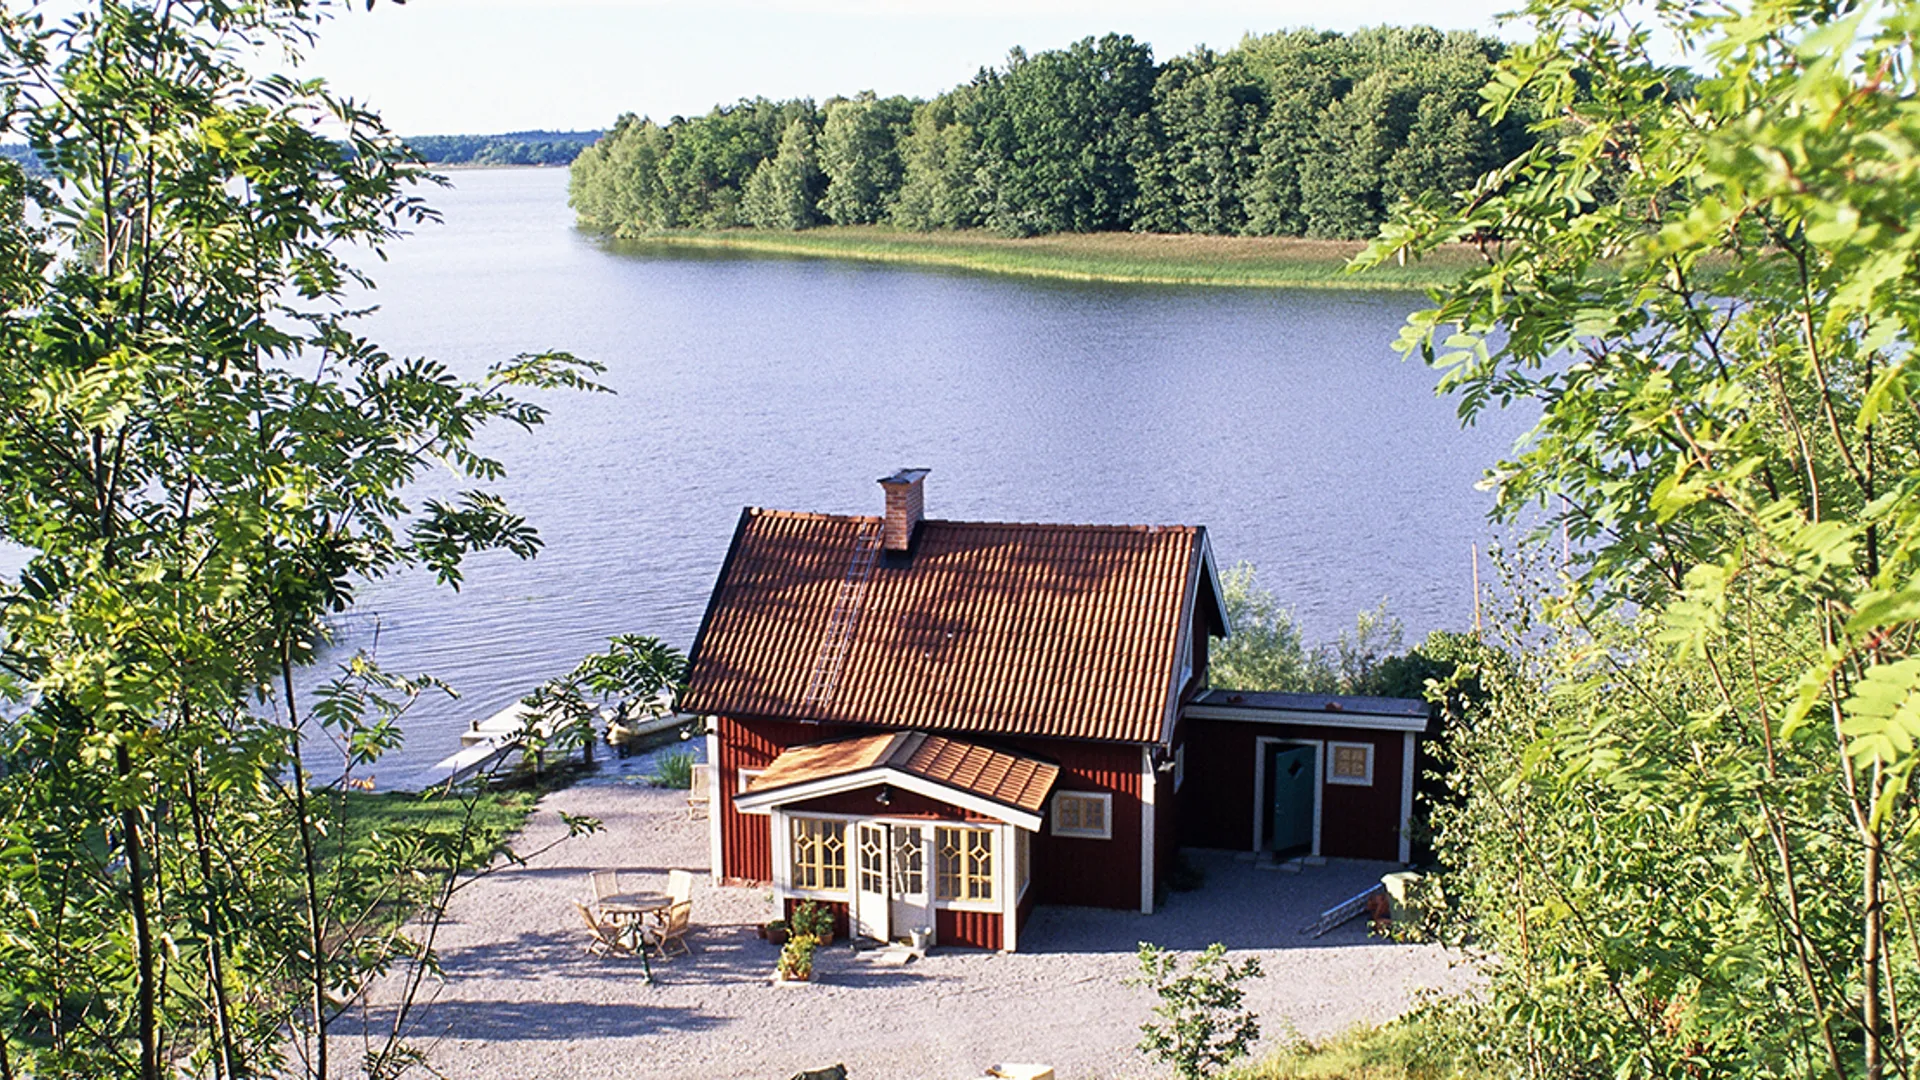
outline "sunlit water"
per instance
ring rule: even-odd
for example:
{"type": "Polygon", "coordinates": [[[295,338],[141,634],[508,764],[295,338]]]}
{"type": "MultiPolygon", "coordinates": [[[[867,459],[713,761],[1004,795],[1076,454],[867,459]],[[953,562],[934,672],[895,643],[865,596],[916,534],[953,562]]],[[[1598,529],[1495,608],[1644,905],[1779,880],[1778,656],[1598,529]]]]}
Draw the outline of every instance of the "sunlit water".
{"type": "Polygon", "coordinates": [[[874,514],[882,502],[876,479],[901,466],[929,466],[928,516],[960,519],[1205,524],[1223,565],[1250,560],[1315,638],[1329,638],[1385,596],[1413,639],[1431,629],[1472,624],[1471,548],[1487,536],[1487,497],[1472,486],[1525,425],[1507,415],[1463,432],[1426,369],[1400,360],[1389,345],[1418,295],[1073,284],[837,261],[614,250],[572,228],[563,169],[457,171],[454,188],[432,196],[445,216],[374,264],[380,307],[366,331],[393,352],[444,358],[466,374],[521,351],[564,349],[604,363],[611,395],[541,394],[550,422],[531,434],[502,430],[485,443],[512,471],[498,489],[539,528],[546,547],[531,563],[497,555],[474,559],[457,594],[418,574],[367,585],[354,614],[340,622],[337,655],[374,645],[384,667],[445,678],[463,697],[422,701],[406,719],[407,743],[375,768],[381,786],[411,786],[456,745],[467,720],[489,715],[623,631],[690,645],[742,505],[874,514]]]}

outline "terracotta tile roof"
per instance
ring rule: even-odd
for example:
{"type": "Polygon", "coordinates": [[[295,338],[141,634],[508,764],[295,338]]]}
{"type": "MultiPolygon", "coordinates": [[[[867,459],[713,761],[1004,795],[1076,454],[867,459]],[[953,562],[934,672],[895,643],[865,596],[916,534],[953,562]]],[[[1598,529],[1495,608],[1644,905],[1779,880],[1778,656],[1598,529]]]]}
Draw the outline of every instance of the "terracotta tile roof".
{"type": "Polygon", "coordinates": [[[1037,759],[923,732],[900,732],[796,747],[783,751],[749,785],[745,793],[752,794],[879,769],[892,769],[1031,813],[1038,813],[1057,778],[1059,767],[1037,759]]]}
{"type": "Polygon", "coordinates": [[[892,750],[896,735],[886,734],[827,743],[798,746],[782,751],[746,788],[747,792],[765,791],[818,779],[871,769],[881,764],[892,750]]]}
{"type": "Polygon", "coordinates": [[[858,538],[880,519],[747,510],[695,646],[684,708],[697,713],[793,718],[958,732],[1152,742],[1162,739],[1170,707],[1189,582],[1205,543],[1204,530],[1191,527],[921,522],[909,561],[886,555],[873,565],[833,690],[823,701],[808,701],[809,687],[858,538]]]}

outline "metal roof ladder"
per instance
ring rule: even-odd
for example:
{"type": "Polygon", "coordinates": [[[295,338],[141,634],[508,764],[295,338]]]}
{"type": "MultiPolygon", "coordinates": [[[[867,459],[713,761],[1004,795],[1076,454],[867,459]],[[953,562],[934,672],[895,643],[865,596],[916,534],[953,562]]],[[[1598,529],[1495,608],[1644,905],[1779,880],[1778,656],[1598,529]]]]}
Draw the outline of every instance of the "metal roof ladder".
{"type": "Polygon", "coordinates": [[[822,706],[832,698],[864,604],[872,570],[882,546],[884,532],[882,523],[876,522],[867,525],[856,535],[846,572],[837,589],[834,604],[829,615],[826,633],[813,664],[807,689],[801,703],[803,708],[822,706]]]}

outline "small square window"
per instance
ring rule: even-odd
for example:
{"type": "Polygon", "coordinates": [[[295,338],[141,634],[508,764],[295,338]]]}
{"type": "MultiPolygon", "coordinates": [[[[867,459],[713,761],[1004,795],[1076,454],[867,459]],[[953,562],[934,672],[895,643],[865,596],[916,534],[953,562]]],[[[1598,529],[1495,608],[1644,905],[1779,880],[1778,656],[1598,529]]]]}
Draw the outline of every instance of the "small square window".
{"type": "Polygon", "coordinates": [[[1101,793],[1059,792],[1054,796],[1052,814],[1052,833],[1057,836],[1105,839],[1111,838],[1111,794],[1101,793]]]}
{"type": "Polygon", "coordinates": [[[1373,782],[1373,745],[1364,743],[1328,743],[1329,766],[1327,783],[1340,785],[1371,786],[1373,782]]]}

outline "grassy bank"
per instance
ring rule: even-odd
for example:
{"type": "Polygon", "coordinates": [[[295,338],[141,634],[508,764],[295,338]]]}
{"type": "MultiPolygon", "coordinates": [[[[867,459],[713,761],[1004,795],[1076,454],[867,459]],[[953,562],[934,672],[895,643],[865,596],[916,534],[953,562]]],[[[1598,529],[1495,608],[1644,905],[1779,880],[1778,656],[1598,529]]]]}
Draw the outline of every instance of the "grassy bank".
{"type": "Polygon", "coordinates": [[[874,226],[835,226],[796,232],[766,230],[676,231],[623,242],[624,249],[695,248],[898,263],[1067,280],[1213,286],[1404,290],[1445,282],[1480,258],[1473,249],[1459,245],[1410,266],[1386,266],[1358,274],[1347,274],[1345,264],[1365,245],[1361,242],[1272,237],[1234,237],[1129,233],[1061,234],[1016,240],[981,231],[919,233],[874,226]]]}
{"type": "Polygon", "coordinates": [[[1434,1018],[1417,1014],[1376,1027],[1361,1027],[1338,1037],[1314,1043],[1301,1043],[1281,1051],[1257,1065],[1237,1070],[1232,1074],[1233,1080],[1491,1080],[1487,1075],[1457,1060],[1451,1041],[1436,1028],[1434,1018]]]}
{"type": "Polygon", "coordinates": [[[463,797],[401,792],[327,794],[340,802],[329,808],[338,833],[323,842],[320,849],[328,877],[347,895],[357,898],[371,918],[362,930],[386,929],[406,920],[431,899],[447,869],[476,870],[488,865],[508,838],[522,826],[534,807],[538,790],[490,790],[463,797]]]}

